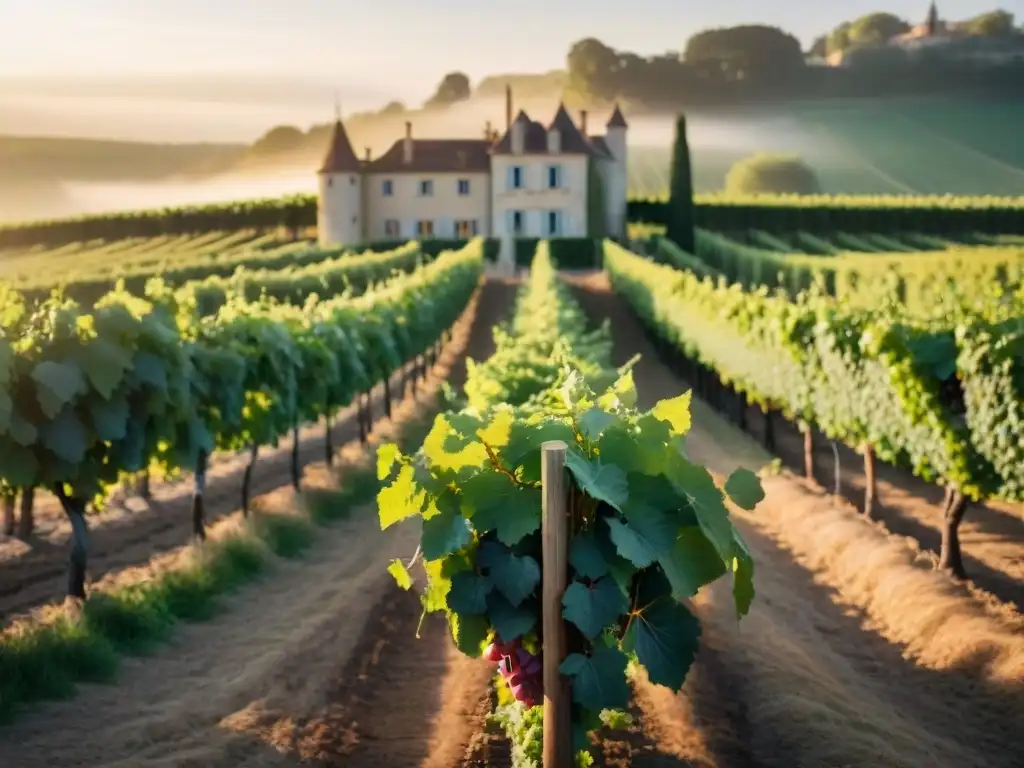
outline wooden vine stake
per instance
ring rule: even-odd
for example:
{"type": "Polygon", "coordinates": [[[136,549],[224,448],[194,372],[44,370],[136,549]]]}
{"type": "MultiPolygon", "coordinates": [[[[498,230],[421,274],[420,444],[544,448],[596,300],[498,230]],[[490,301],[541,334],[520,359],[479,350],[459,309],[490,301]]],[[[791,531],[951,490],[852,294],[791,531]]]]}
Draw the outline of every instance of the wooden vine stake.
{"type": "Polygon", "coordinates": [[[566,655],[566,628],[562,613],[562,601],[568,580],[569,521],[568,510],[568,489],[565,476],[566,442],[549,441],[542,444],[542,593],[543,680],[544,694],[543,731],[543,768],[566,768],[573,765],[570,681],[560,674],[559,668],[566,655]]]}

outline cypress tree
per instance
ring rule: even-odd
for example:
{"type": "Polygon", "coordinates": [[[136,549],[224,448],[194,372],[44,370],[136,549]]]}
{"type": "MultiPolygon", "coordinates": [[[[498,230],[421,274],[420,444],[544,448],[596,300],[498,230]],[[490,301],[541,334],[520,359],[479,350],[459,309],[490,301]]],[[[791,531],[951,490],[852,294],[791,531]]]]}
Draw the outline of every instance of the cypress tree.
{"type": "Polygon", "coordinates": [[[680,114],[677,120],[675,141],[673,151],[670,185],[670,194],[667,227],[667,236],[688,253],[696,255],[695,232],[695,217],[691,163],[687,137],[685,116],[680,114]]]}

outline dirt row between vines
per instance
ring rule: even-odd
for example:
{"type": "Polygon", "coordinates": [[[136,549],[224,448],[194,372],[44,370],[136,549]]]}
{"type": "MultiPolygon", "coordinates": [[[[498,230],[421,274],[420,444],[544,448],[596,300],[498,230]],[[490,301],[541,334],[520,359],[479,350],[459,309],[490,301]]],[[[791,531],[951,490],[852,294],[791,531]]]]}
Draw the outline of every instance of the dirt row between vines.
{"type": "MultiPolygon", "coordinates": [[[[143,563],[155,554],[172,550],[188,542],[192,532],[191,514],[193,482],[190,476],[170,481],[153,483],[151,501],[135,498],[112,503],[106,511],[88,516],[90,528],[89,576],[93,581],[120,569],[143,563]]],[[[0,628],[20,613],[47,602],[64,598],[70,530],[66,517],[53,495],[38,493],[35,506],[36,532],[29,542],[0,537],[0,628]]],[[[206,520],[211,523],[239,509],[242,478],[250,458],[247,452],[236,454],[215,454],[208,470],[205,495],[206,520]]],[[[292,439],[285,438],[275,447],[262,447],[252,477],[252,498],[291,485],[292,439]]],[[[325,423],[304,425],[300,430],[299,459],[301,467],[323,461],[325,453],[325,423]]],[[[357,408],[353,405],[341,411],[331,424],[332,445],[337,448],[359,439],[357,408]]],[[[379,421],[384,419],[383,385],[379,385],[371,391],[371,412],[379,421]]],[[[391,391],[394,404],[401,400],[402,371],[391,378],[391,391]]]]}
{"type": "MultiPolygon", "coordinates": [[[[767,498],[754,513],[733,512],[754,557],[756,596],[751,614],[736,625],[728,583],[721,583],[697,600],[706,631],[694,673],[698,680],[710,665],[723,681],[719,693],[737,702],[733,731],[743,735],[752,765],[1014,767],[1024,750],[1024,626],[1015,611],[938,573],[916,543],[892,534],[790,475],[766,479],[767,498]]],[[[604,274],[573,279],[581,303],[594,321],[610,318],[617,364],[640,352],[643,357],[635,371],[642,408],[687,387],[660,361],[633,314],[610,290],[604,274]]],[[[690,457],[722,475],[742,465],[757,470],[773,458],[697,399],[687,447],[690,457]]],[[[664,706],[675,712],[682,701],[701,702],[686,689],[682,697],[660,696],[664,706]]]]}

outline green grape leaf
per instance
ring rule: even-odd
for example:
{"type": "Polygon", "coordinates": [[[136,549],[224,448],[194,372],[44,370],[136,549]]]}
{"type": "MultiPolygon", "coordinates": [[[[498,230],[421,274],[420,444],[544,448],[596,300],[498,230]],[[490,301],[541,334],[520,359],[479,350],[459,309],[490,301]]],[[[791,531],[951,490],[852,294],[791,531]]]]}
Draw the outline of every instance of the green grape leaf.
{"type": "Polygon", "coordinates": [[[621,521],[614,518],[607,518],[606,522],[610,530],[610,536],[619,554],[637,568],[645,568],[655,561],[657,553],[651,544],[621,521]]]}
{"type": "Polygon", "coordinates": [[[387,570],[395,580],[398,586],[404,590],[409,590],[412,586],[412,577],[400,559],[393,559],[389,564],[387,570]]]}
{"type": "Polygon", "coordinates": [[[617,466],[589,460],[572,450],[566,453],[566,466],[572,473],[579,487],[591,498],[602,501],[617,509],[621,510],[629,498],[628,484],[625,472],[617,466]]]}
{"type": "Polygon", "coordinates": [[[487,613],[487,595],[491,592],[493,585],[490,579],[470,571],[464,571],[452,575],[451,584],[447,597],[447,604],[451,610],[461,614],[477,614],[481,615],[487,613]]]}
{"type": "Polygon", "coordinates": [[[484,467],[490,462],[483,444],[474,440],[458,450],[449,450],[446,446],[446,440],[456,432],[443,414],[435,419],[433,427],[424,440],[421,451],[431,466],[443,471],[458,472],[467,468],[484,467]]]}
{"type": "Polygon", "coordinates": [[[537,488],[527,488],[517,484],[505,474],[497,471],[483,471],[466,480],[462,487],[462,497],[463,509],[479,533],[495,530],[500,541],[510,546],[515,544],[540,528],[541,512],[541,490],[537,488]]]}
{"type": "Polygon", "coordinates": [[[0,434],[3,434],[9,427],[10,421],[14,412],[13,401],[6,391],[0,391],[0,434]]]}
{"type": "Polygon", "coordinates": [[[0,475],[11,487],[24,487],[36,485],[39,466],[38,460],[34,452],[24,447],[4,441],[0,441],[0,475]]]}
{"type": "Polygon", "coordinates": [[[535,600],[529,599],[514,607],[496,591],[490,594],[487,599],[487,614],[499,638],[505,642],[510,642],[529,633],[536,624],[539,613],[535,600]]]}
{"type": "Polygon", "coordinates": [[[100,440],[107,441],[115,441],[123,439],[127,434],[127,428],[130,415],[129,403],[125,397],[119,396],[105,401],[93,401],[90,405],[89,411],[92,417],[92,424],[100,440]]]}
{"type": "Polygon", "coordinates": [[[574,624],[589,638],[596,637],[607,626],[617,621],[622,614],[628,612],[629,606],[626,597],[611,578],[602,578],[589,585],[576,581],[569,585],[563,596],[563,617],[574,624]]]}
{"type": "Polygon", "coordinates": [[[451,634],[456,646],[462,653],[475,658],[481,655],[491,627],[484,616],[476,615],[464,615],[449,611],[448,618],[451,634]]]}
{"type": "Polygon", "coordinates": [[[30,446],[38,440],[39,433],[37,428],[30,422],[19,414],[14,412],[10,420],[8,431],[11,439],[20,446],[26,447],[30,446]]]}
{"type": "Polygon", "coordinates": [[[599,439],[603,431],[610,425],[617,420],[617,417],[613,414],[596,407],[587,410],[579,417],[577,421],[581,434],[588,439],[593,441],[599,439]]]}
{"type": "Polygon", "coordinates": [[[599,397],[598,404],[601,408],[613,410],[620,406],[627,408],[635,408],[637,400],[637,394],[632,372],[632,367],[619,377],[608,391],[599,397]]]}
{"type": "Polygon", "coordinates": [[[754,572],[754,562],[746,546],[738,532],[734,532],[736,546],[739,553],[732,563],[734,582],[733,587],[734,603],[739,616],[745,615],[749,612],[755,593],[753,580],[754,572]]]}
{"type": "Polygon", "coordinates": [[[681,530],[670,552],[659,554],[658,561],[672,587],[672,596],[679,600],[683,600],[695,596],[701,587],[714,581],[726,573],[726,568],[717,551],[699,527],[686,527],[681,530]]]}
{"type": "Polygon", "coordinates": [[[579,577],[595,580],[609,573],[609,566],[602,548],[597,539],[594,531],[587,531],[572,538],[570,544],[569,561],[579,577]]]}
{"type": "Polygon", "coordinates": [[[40,427],[40,436],[42,444],[56,456],[71,464],[77,464],[83,461],[89,446],[87,430],[73,410],[65,407],[56,418],[40,427]]]}
{"type": "Polygon", "coordinates": [[[603,709],[621,709],[629,706],[630,690],[625,673],[628,660],[626,655],[615,647],[598,647],[590,657],[578,653],[567,656],[560,666],[559,671],[566,676],[572,678],[572,688],[573,700],[584,708],[599,711],[603,709]]]}
{"type": "Polygon", "coordinates": [[[659,401],[650,412],[655,418],[670,425],[672,437],[685,435],[691,427],[691,407],[692,391],[688,391],[678,397],[659,401]]]}
{"type": "Polygon", "coordinates": [[[421,548],[424,559],[430,561],[440,559],[465,547],[470,541],[472,535],[470,523],[454,507],[446,505],[438,513],[428,519],[424,520],[422,525],[421,548]]]}
{"type": "Polygon", "coordinates": [[[502,449],[500,456],[507,468],[512,469],[523,466],[525,481],[539,482],[541,475],[541,445],[545,442],[559,440],[569,445],[575,443],[575,437],[571,426],[563,421],[546,420],[538,424],[527,424],[517,421],[511,432],[508,444],[502,449]]]}
{"type": "Polygon", "coordinates": [[[477,434],[483,443],[493,449],[499,449],[508,445],[515,418],[514,412],[509,408],[503,408],[492,412],[490,421],[484,426],[477,430],[477,434]]]}
{"type": "Polygon", "coordinates": [[[730,475],[725,484],[725,490],[732,501],[742,508],[748,511],[754,510],[758,503],[764,499],[765,495],[757,475],[747,469],[741,468],[736,470],[730,475]]]}
{"type": "Polygon", "coordinates": [[[515,607],[522,603],[536,588],[540,582],[540,567],[534,558],[527,556],[517,556],[509,549],[495,542],[487,541],[480,547],[478,558],[479,565],[486,569],[497,590],[515,607]]]}
{"type": "Polygon", "coordinates": [[[662,553],[670,552],[677,533],[677,523],[670,514],[643,503],[634,501],[629,504],[626,510],[626,523],[612,518],[607,519],[608,527],[619,554],[640,568],[648,566],[662,553]]]}
{"type": "Polygon", "coordinates": [[[45,415],[49,418],[54,419],[64,406],[69,403],[81,392],[85,390],[85,381],[79,368],[73,364],[45,361],[38,364],[32,372],[32,378],[38,384],[36,392],[38,401],[45,415]]]}
{"type": "Polygon", "coordinates": [[[415,468],[410,465],[404,465],[390,485],[381,489],[377,496],[379,517],[382,531],[392,525],[410,517],[422,514],[426,500],[426,493],[415,484],[415,468]]]}
{"type": "Polygon", "coordinates": [[[401,453],[398,445],[393,443],[389,443],[379,446],[377,454],[377,479],[381,481],[385,480],[390,476],[395,464],[400,461],[401,453]]]}
{"type": "Polygon", "coordinates": [[[133,364],[131,351],[102,337],[98,337],[90,341],[83,349],[79,362],[92,386],[106,399],[110,398],[117,387],[122,381],[126,370],[133,364]]]}
{"type": "Polygon", "coordinates": [[[682,604],[667,596],[662,596],[647,604],[633,615],[622,642],[623,649],[628,653],[635,653],[639,662],[645,667],[651,682],[678,691],[682,686],[698,650],[701,631],[697,618],[682,604]]]}
{"type": "Polygon", "coordinates": [[[667,468],[667,476],[675,487],[691,504],[701,528],[715,547],[723,561],[729,562],[734,554],[733,531],[721,491],[706,468],[691,463],[680,455],[674,455],[667,468]]]}
{"type": "MultiPolygon", "coordinates": [[[[648,429],[637,431],[620,421],[608,427],[603,433],[598,447],[601,460],[607,464],[612,464],[631,474],[641,474],[645,476],[659,476],[663,471],[666,461],[667,445],[648,429]]],[[[663,433],[667,438],[668,430],[666,425],[650,417],[642,417],[657,425],[656,433],[663,433]]]]}
{"type": "Polygon", "coordinates": [[[133,371],[139,381],[160,392],[166,393],[168,388],[167,368],[164,360],[151,353],[141,353],[136,356],[133,371]]]}

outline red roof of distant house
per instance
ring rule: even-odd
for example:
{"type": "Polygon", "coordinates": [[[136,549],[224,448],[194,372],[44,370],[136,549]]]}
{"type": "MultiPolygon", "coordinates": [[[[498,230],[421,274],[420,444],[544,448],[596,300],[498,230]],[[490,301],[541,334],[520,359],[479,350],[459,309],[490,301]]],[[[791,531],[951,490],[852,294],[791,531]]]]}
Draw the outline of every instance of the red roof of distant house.
{"type": "Polygon", "coordinates": [[[361,164],[353,149],[341,120],[337,120],[334,126],[327,154],[318,173],[360,172],[361,164]]]}

